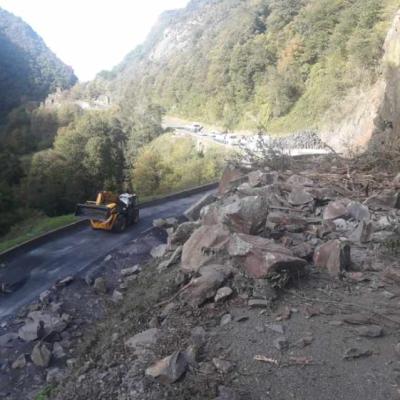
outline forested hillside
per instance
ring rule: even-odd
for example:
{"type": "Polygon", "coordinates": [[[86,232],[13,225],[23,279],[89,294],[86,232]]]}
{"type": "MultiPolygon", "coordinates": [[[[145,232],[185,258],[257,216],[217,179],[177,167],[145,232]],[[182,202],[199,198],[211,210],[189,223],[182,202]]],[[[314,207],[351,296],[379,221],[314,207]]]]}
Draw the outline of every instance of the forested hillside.
{"type": "Polygon", "coordinates": [[[341,100],[353,89],[371,85],[379,77],[384,39],[399,4],[399,0],[192,0],[185,10],[164,13],[143,45],[137,48],[114,70],[100,75],[101,80],[107,79],[115,98],[134,95],[161,104],[170,114],[211,122],[223,123],[225,127],[262,127],[269,130],[288,131],[318,126],[327,111],[341,100]]]}
{"type": "Polygon", "coordinates": [[[0,126],[6,114],[13,108],[29,101],[40,101],[57,88],[70,88],[77,80],[72,69],[63,63],[46,45],[39,35],[34,32],[32,28],[21,19],[0,8],[0,126]]]}

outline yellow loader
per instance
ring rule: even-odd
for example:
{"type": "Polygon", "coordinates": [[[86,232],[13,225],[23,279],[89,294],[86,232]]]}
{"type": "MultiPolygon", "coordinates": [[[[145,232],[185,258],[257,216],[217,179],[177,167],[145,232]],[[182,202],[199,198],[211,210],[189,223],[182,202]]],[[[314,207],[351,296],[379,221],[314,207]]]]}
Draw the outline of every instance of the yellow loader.
{"type": "Polygon", "coordinates": [[[78,204],[76,210],[75,215],[81,218],[90,219],[91,227],[96,230],[102,230],[121,233],[121,232],[125,231],[128,226],[137,223],[139,220],[139,208],[137,202],[137,195],[125,193],[120,195],[117,195],[111,192],[103,191],[98,193],[96,201],[88,201],[83,204],[78,204]]]}

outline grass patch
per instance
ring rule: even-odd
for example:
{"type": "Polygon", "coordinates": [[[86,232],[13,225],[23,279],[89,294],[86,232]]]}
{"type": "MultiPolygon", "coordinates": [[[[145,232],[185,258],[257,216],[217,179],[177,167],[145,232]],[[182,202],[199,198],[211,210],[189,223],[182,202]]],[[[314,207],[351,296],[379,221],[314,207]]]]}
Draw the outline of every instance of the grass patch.
{"type": "Polygon", "coordinates": [[[55,229],[62,227],[77,221],[77,218],[71,214],[55,217],[50,217],[39,214],[29,218],[24,221],[17,224],[12,227],[9,233],[1,237],[0,246],[0,253],[15,246],[29,240],[55,229]]]}
{"type": "Polygon", "coordinates": [[[54,387],[52,386],[48,386],[44,388],[35,396],[34,400],[46,400],[50,399],[50,397],[54,392],[54,387]]]}

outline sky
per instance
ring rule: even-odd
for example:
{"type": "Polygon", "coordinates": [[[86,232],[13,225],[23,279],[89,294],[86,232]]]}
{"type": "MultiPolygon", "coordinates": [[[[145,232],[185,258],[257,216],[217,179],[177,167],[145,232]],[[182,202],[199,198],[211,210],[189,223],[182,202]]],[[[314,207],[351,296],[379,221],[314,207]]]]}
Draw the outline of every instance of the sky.
{"type": "Polygon", "coordinates": [[[44,40],[50,49],[64,62],[73,67],[76,74],[81,81],[92,80],[99,71],[106,69],[110,69],[121,61],[125,55],[135,48],[137,44],[141,44],[162,11],[185,7],[189,0],[0,0],[0,7],[5,9],[20,17],[32,27],[44,40]]]}

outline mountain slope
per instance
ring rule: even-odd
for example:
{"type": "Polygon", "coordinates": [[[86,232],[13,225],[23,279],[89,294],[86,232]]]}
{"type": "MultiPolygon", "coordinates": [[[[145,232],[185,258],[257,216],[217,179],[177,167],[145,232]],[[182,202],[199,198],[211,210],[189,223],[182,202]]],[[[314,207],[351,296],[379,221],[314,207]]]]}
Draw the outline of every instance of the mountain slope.
{"type": "Polygon", "coordinates": [[[27,101],[38,101],[43,99],[58,87],[63,89],[71,87],[77,80],[72,69],[64,64],[46,45],[40,36],[27,24],[23,20],[0,8],[0,121],[13,108],[27,101]]]}
{"type": "Polygon", "coordinates": [[[205,121],[223,123],[227,128],[240,127],[260,128],[284,132],[307,128],[319,128],[329,110],[333,108],[354,89],[363,89],[374,84],[380,75],[384,40],[399,4],[397,0],[192,0],[185,9],[164,13],[144,44],[135,49],[121,64],[108,74],[102,74],[101,79],[107,79],[115,98],[147,98],[162,105],[172,114],[205,121]]]}

